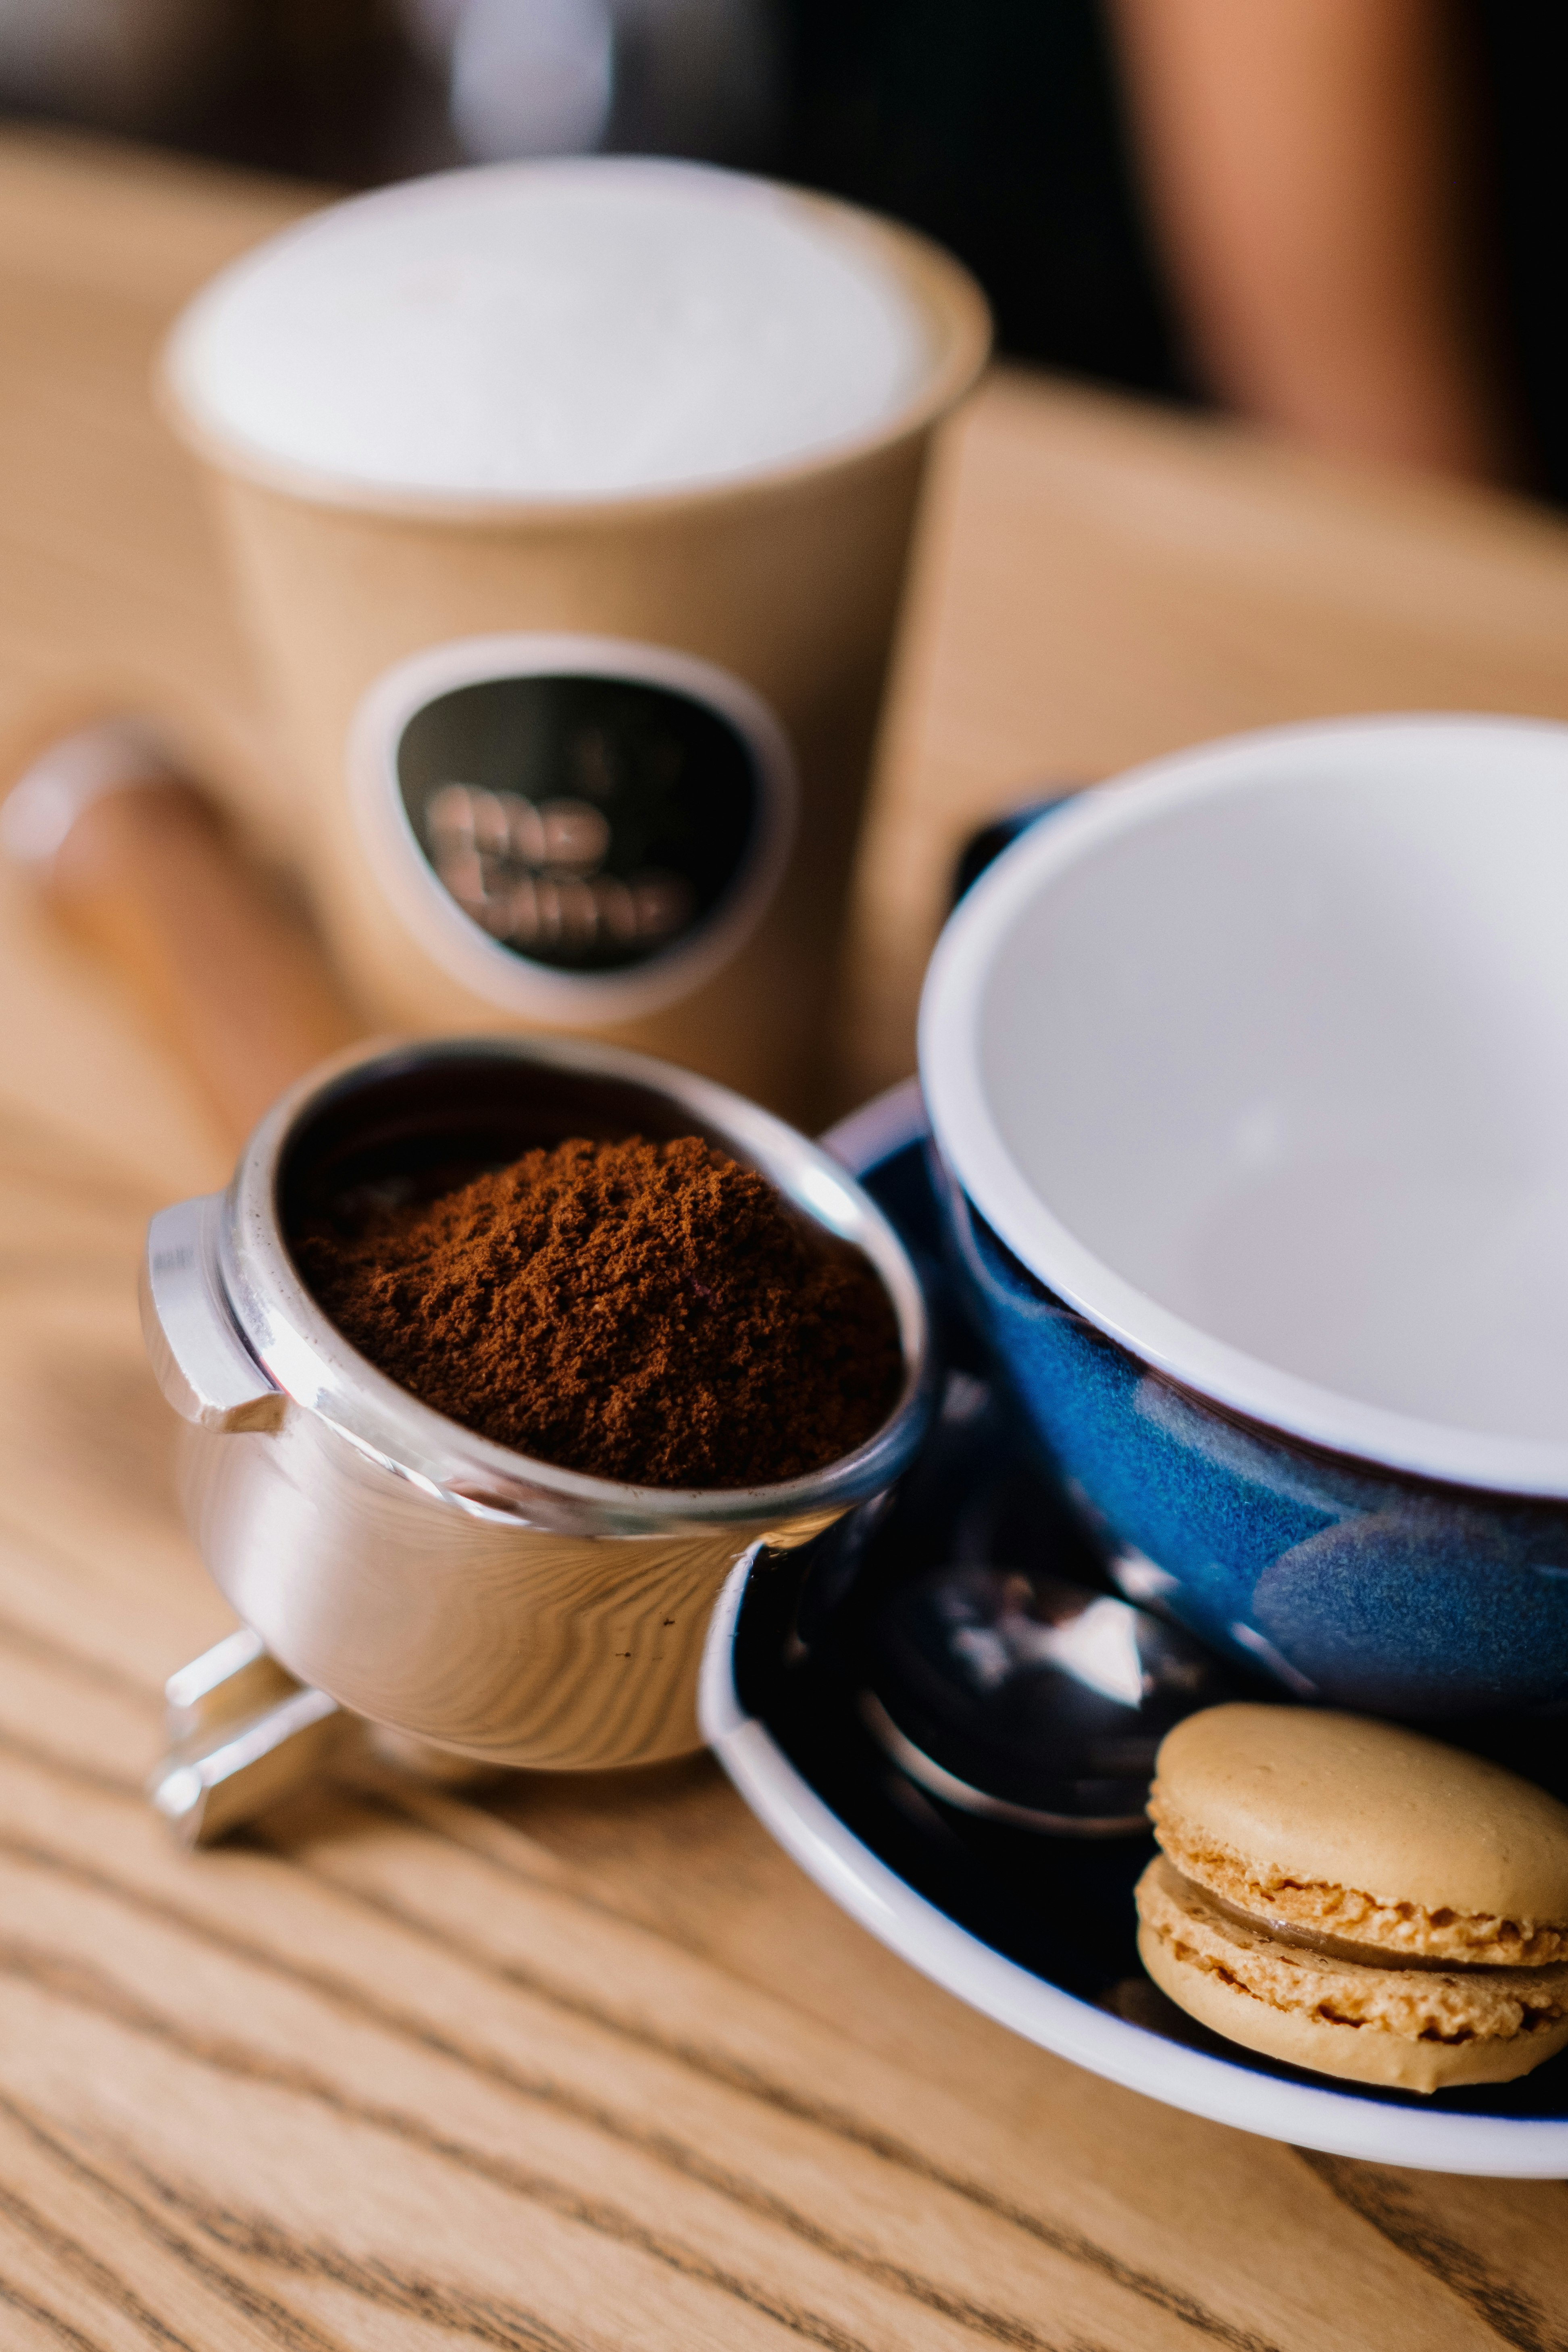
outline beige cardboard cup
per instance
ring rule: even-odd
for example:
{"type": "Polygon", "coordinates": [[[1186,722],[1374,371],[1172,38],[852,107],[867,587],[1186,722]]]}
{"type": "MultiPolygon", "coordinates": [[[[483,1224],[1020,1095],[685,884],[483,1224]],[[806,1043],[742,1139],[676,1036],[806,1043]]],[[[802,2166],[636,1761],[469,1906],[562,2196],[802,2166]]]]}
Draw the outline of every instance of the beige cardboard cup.
{"type": "Polygon", "coordinates": [[[985,300],[963,268],[924,238],[850,207],[790,192],[838,237],[853,242],[909,293],[926,323],[930,366],[910,399],[870,431],[802,459],[710,485],[572,501],[384,492],[290,468],[224,435],[192,386],[176,327],[162,373],[165,410],[208,474],[254,639],[300,761],[297,847],[343,970],[374,1020],[424,1034],[452,1028],[576,1027],[690,1066],[798,1118],[811,1114],[847,876],[923,466],[933,428],[974,383],[990,347],[985,300]],[[364,790],[351,782],[349,747],[361,705],[388,707],[387,672],[456,642],[521,635],[626,642],[631,662],[684,656],[723,674],[776,720],[794,766],[793,846],[726,957],[691,960],[689,990],[654,989],[640,1012],[620,992],[574,1004],[544,989],[535,1011],[416,920],[365,832],[364,790]]]}

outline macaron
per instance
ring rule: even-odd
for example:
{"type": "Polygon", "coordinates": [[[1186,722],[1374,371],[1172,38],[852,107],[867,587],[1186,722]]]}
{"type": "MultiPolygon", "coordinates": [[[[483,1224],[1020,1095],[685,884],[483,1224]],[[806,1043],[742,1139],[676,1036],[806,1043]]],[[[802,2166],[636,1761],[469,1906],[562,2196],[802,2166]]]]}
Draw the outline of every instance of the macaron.
{"type": "Polygon", "coordinates": [[[1325,2074],[1416,2091],[1514,2079],[1568,2045],[1568,1806],[1501,1768],[1402,1727],[1327,1711],[1235,1703],[1189,1717],[1162,1742],[1149,1808],[1162,1850],[1137,1886],[1140,1953],[1149,1975],[1173,2000],[1212,2030],[1260,2053],[1325,2074]]]}

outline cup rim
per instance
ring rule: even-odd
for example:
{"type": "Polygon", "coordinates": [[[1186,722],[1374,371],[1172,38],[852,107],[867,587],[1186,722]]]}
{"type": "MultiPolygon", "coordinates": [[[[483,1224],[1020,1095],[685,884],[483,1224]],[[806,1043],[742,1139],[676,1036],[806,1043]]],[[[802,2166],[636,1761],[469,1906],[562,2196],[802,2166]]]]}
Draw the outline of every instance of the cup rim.
{"type": "Polygon", "coordinates": [[[930,1321],[918,1274],[892,1224],[839,1160],[772,1114],[718,1083],[644,1055],[574,1038],[474,1034],[358,1045],[323,1064],[279,1099],[247,1140],[225,1198],[217,1245],[223,1290],[246,1343],[285,1394],[384,1467],[475,1517],[545,1527],[565,1533],[674,1535],[738,1528],[798,1540],[893,1481],[912,1456],[929,1418],[935,1374],[930,1321]],[[482,1059],[557,1070],[658,1093],[744,1158],[816,1224],[849,1241],[869,1259],[897,1316],[905,1371],[897,1402],[866,1442],[817,1470],[787,1481],[742,1489],[643,1487],[568,1470],[476,1434],[403,1388],[365,1359],[320,1307],[300,1276],[281,1228],[277,1191],[286,1151],[308,1118],[367,1081],[433,1061],[458,1063],[482,1059]]]}
{"type": "Polygon", "coordinates": [[[1430,712],[1354,717],[1249,730],[1141,764],[1080,796],[1019,837],[975,883],[943,930],[928,971],[920,1011],[920,1068],[934,1140],[966,1194],[1024,1268],[1129,1353],[1197,1395],[1290,1437],[1388,1469],[1494,1492],[1548,1498],[1568,1497],[1568,1440],[1506,1437],[1367,1403],[1285,1370],[1217,1339],[1155,1301],[1079,1240],[1047,1207],[1015,1160],[994,1117],[981,1074],[981,1014],[993,959],[1027,906],[1100,846],[1168,812],[1215,797],[1285,782],[1291,755],[1307,745],[1329,759],[1465,730],[1496,764],[1527,737],[1550,745],[1568,761],[1568,724],[1494,715],[1430,712]]]}
{"type": "Polygon", "coordinates": [[[670,158],[591,155],[461,167],[367,192],[309,213],[231,260],[192,296],[165,338],[154,363],[153,399],[167,425],[193,454],[225,476],[314,507],[342,510],[374,520],[486,528],[616,528],[721,508],[764,503],[889,458],[926,433],[972,390],[990,354],[993,331],[989,303],[970,271],[936,242],[887,215],[788,183],[670,158]],[[910,295],[932,331],[933,352],[923,381],[903,404],[871,426],[778,463],[734,474],[635,491],[567,497],[429,490],[353,481],[277,455],[233,435],[196,391],[188,352],[200,314],[210,299],[276,247],[310,235],[326,212],[363,205],[416,204],[431,185],[480,173],[554,177],[588,172],[624,174],[668,171],[710,173],[768,191],[829,221],[839,238],[876,252],[910,295]]]}

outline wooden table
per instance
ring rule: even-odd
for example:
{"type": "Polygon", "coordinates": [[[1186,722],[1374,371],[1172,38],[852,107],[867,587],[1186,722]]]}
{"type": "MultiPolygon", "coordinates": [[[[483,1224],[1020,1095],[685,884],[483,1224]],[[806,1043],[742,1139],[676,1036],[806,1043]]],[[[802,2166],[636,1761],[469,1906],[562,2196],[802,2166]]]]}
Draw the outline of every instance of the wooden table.
{"type": "MultiPolygon", "coordinates": [[[[142,1801],[164,1674],[227,1622],[175,1517],[165,1423],[136,1335],[132,1274],[148,1210],[222,1173],[218,1139],[125,1007],[11,896],[0,938],[0,2342],[8,2349],[590,2347],[1063,2352],[1388,2352],[1568,2344],[1568,2189],[1449,2179],[1304,2156],[1180,2116],[1094,2080],[979,2020],[881,1951],[798,1875],[705,1760],[620,1783],[518,1780],[484,1804],[416,1792],[330,1792],[273,1818],[253,1842],[192,1859],[173,1851],[142,1801]]],[[[1333,707],[1436,701],[1568,712],[1568,538],[1555,522],[1481,498],[1335,475],[1239,435],[1010,378],[951,437],[937,482],[861,894],[850,1053],[867,1077],[905,1066],[913,986],[955,838],[1033,778],[1089,773],[1215,728],[1333,707]]],[[[0,719],[84,678],[173,700],[234,794],[261,809],[268,741],[191,485],[149,415],[145,368],[161,324],[194,282],[300,199],[215,174],[13,136],[0,151],[0,719]]]]}

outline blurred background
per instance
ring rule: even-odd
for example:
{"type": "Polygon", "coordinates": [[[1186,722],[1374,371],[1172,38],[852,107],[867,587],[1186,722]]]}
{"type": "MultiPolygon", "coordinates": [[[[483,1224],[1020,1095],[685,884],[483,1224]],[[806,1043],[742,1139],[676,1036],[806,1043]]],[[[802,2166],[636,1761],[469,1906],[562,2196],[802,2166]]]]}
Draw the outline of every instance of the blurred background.
{"type": "Polygon", "coordinates": [[[611,150],[698,157],[770,172],[887,210],[940,237],[973,268],[992,297],[1005,352],[1185,404],[1210,400],[1340,454],[1435,467],[1568,499],[1568,369],[1556,263],[1568,217],[1552,22],[1536,0],[0,0],[0,114],[83,126],[263,170],[358,187],[471,161],[611,150]]]}

